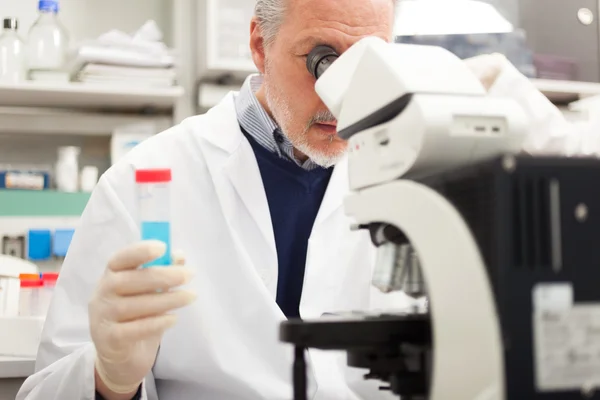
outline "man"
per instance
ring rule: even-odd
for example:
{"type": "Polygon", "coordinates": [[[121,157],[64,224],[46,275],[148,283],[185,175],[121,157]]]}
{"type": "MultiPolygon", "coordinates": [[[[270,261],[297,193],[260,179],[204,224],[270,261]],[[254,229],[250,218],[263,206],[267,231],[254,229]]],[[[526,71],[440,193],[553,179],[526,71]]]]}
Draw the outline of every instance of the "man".
{"type": "MultiPolygon", "coordinates": [[[[342,201],[347,193],[346,143],[336,136],[336,122],[314,92],[314,80],[305,68],[306,56],[316,44],[327,44],[341,53],[365,35],[390,40],[394,13],[393,0],[258,0],[251,26],[251,51],[261,75],[248,79],[239,94],[230,95],[216,107],[144,142],[103,175],[91,198],[64,264],[43,334],[35,374],[27,380],[17,398],[39,400],[87,399],[126,400],[134,398],[169,400],[200,399],[219,400],[290,399],[292,349],[278,341],[278,326],[287,317],[315,318],[329,312],[405,306],[403,296],[382,296],[370,288],[374,252],[367,233],[349,231],[350,220],[344,215],[342,201]],[[159,243],[139,241],[134,169],[168,166],[172,169],[171,203],[172,245],[183,252],[173,257],[173,267],[138,269],[139,265],[163,255],[165,247],[159,243]]],[[[359,373],[345,369],[345,358],[336,353],[310,351],[310,398],[333,399],[384,398],[374,382],[364,382],[359,373]]],[[[502,75],[499,68],[480,68],[485,59],[470,63],[486,82],[502,75]]]]}
{"type": "MultiPolygon", "coordinates": [[[[251,26],[251,51],[260,75],[247,80],[239,94],[231,95],[205,115],[191,118],[174,128],[145,141],[103,175],[88,204],[64,264],[45,327],[36,367],[36,373],[25,382],[18,399],[123,399],[142,398],[166,400],[203,399],[288,399],[292,396],[291,379],[293,348],[278,341],[279,324],[288,317],[315,318],[329,312],[399,306],[392,298],[380,297],[370,287],[374,253],[367,232],[349,232],[350,220],[345,216],[342,202],[347,192],[346,143],[336,136],[336,122],[314,91],[314,79],[305,68],[306,56],[317,44],[328,44],[341,53],[365,35],[391,40],[394,15],[394,0],[258,0],[251,26]],[[159,243],[139,241],[134,169],[166,166],[172,168],[171,203],[172,248],[182,250],[170,267],[138,269],[139,265],[158,257],[166,250],[159,243]]],[[[344,367],[345,358],[337,354],[310,352],[310,391],[323,399],[357,398],[357,391],[346,383],[350,378],[362,383],[362,375],[349,378],[344,367]]],[[[365,386],[378,396],[375,382],[365,386]]]]}

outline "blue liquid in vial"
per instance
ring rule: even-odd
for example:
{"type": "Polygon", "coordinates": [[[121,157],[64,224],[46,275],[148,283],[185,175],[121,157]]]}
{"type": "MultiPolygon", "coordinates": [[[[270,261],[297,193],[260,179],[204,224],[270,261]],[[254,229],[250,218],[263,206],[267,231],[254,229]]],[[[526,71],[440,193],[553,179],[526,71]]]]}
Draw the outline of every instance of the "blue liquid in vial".
{"type": "Polygon", "coordinates": [[[164,266],[172,265],[171,254],[170,227],[170,222],[142,222],[141,227],[142,240],[158,240],[164,242],[166,245],[166,251],[164,255],[157,259],[143,265],[143,267],[164,266]]]}

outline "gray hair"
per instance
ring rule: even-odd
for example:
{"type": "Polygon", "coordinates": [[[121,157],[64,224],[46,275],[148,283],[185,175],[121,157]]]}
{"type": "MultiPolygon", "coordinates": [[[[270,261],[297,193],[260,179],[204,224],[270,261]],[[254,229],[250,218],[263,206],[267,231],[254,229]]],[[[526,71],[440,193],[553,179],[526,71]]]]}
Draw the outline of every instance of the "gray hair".
{"type": "Polygon", "coordinates": [[[255,7],[255,15],[258,21],[259,26],[261,30],[264,41],[264,46],[267,47],[274,41],[285,15],[287,8],[287,0],[257,0],[255,7]]]}
{"type": "MultiPolygon", "coordinates": [[[[255,14],[264,39],[264,46],[268,47],[274,40],[284,19],[287,8],[287,2],[290,0],[257,0],[255,7],[255,14]]],[[[393,0],[396,9],[400,0],[393,0]]]]}

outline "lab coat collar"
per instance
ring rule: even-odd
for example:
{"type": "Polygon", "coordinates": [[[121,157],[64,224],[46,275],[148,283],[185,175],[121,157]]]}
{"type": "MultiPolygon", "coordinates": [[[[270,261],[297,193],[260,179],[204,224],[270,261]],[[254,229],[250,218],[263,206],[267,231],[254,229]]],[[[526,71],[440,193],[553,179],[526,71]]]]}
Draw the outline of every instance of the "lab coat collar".
{"type": "MultiPolygon", "coordinates": [[[[253,150],[241,131],[236,116],[233,94],[229,94],[221,103],[209,111],[206,116],[207,127],[197,134],[226,153],[216,159],[215,154],[211,155],[212,161],[207,160],[213,169],[220,164],[223,174],[234,188],[239,200],[232,199],[230,194],[217,186],[228,221],[234,232],[238,232],[237,226],[240,219],[240,211],[238,204],[242,203],[246,212],[250,214],[264,240],[265,246],[265,251],[269,251],[269,256],[272,261],[267,265],[255,265],[258,271],[273,296],[276,292],[277,273],[277,253],[270,212],[259,168],[253,150]]],[[[313,227],[313,232],[325,226],[329,219],[334,215],[343,211],[343,201],[349,190],[348,171],[348,159],[345,155],[335,166],[313,227]]],[[[242,236],[238,238],[246,246],[256,246],[256,239],[242,236]]]]}
{"type": "Polygon", "coordinates": [[[205,115],[206,125],[197,132],[198,138],[223,151],[211,151],[205,153],[207,163],[212,172],[216,190],[230,229],[245,249],[246,254],[250,255],[256,252],[257,246],[261,246],[259,252],[269,259],[267,263],[253,260],[254,267],[274,299],[276,293],[277,277],[277,254],[269,207],[260,172],[253,150],[241,131],[236,116],[233,93],[231,93],[205,115]],[[250,216],[254,224],[248,225],[246,215],[250,216]],[[262,240],[257,240],[257,236],[262,236],[262,240]]]}
{"type": "MultiPolygon", "coordinates": [[[[214,145],[232,155],[245,141],[235,115],[234,93],[232,92],[223,99],[221,103],[209,111],[207,115],[212,127],[202,134],[214,145]],[[226,115],[231,117],[223,117],[226,115]]],[[[315,222],[315,226],[325,222],[329,216],[342,207],[344,198],[348,193],[349,189],[348,172],[348,158],[346,154],[336,165],[315,222]]],[[[243,175],[241,171],[235,172],[235,164],[242,169],[253,164],[250,159],[241,159],[249,156],[245,154],[232,164],[229,169],[232,174],[232,179],[236,182],[236,187],[244,193],[248,193],[253,187],[255,180],[250,180],[244,175],[250,172],[248,170],[243,175]],[[249,164],[244,165],[245,161],[249,164]]],[[[269,232],[268,237],[272,236],[272,227],[269,225],[269,232]]],[[[267,230],[264,225],[261,230],[265,235],[267,230]]],[[[256,215],[255,218],[264,219],[264,216],[256,215]]],[[[255,175],[260,173],[256,167],[255,175]]],[[[256,193],[249,198],[256,198],[256,193]]]]}
{"type": "Polygon", "coordinates": [[[229,154],[233,154],[238,149],[243,137],[236,115],[234,100],[234,96],[237,92],[230,92],[221,102],[207,112],[205,116],[209,125],[207,130],[198,133],[213,145],[223,150],[229,154]]]}
{"type": "Polygon", "coordinates": [[[224,171],[235,188],[240,198],[255,221],[272,251],[276,252],[275,242],[270,213],[262,179],[256,158],[250,145],[244,137],[236,117],[233,93],[231,93],[218,105],[213,110],[219,113],[208,119],[215,125],[206,131],[206,138],[214,144],[227,152],[230,156],[224,166],[224,171]]]}

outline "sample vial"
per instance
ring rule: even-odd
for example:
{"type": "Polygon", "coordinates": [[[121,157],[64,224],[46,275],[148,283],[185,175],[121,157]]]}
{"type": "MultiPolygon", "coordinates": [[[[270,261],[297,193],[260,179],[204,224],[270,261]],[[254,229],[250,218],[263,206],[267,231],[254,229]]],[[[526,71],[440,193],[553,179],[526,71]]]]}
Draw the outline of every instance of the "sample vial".
{"type": "Polygon", "coordinates": [[[21,286],[19,296],[19,316],[27,317],[28,316],[38,316],[43,315],[43,311],[40,306],[41,296],[42,296],[43,284],[42,280],[38,278],[39,279],[21,279],[20,286],[21,286]]]}
{"type": "Polygon", "coordinates": [[[166,266],[171,264],[170,201],[170,193],[171,173],[171,169],[141,169],[136,171],[136,182],[138,198],[138,205],[141,235],[141,240],[158,240],[164,242],[166,246],[166,251],[164,255],[157,259],[142,266],[144,267],[159,266],[166,266]]]}
{"type": "Polygon", "coordinates": [[[42,295],[40,301],[40,309],[43,315],[47,314],[54,292],[55,287],[58,279],[59,273],[42,273],[42,280],[43,284],[42,295]]]}

